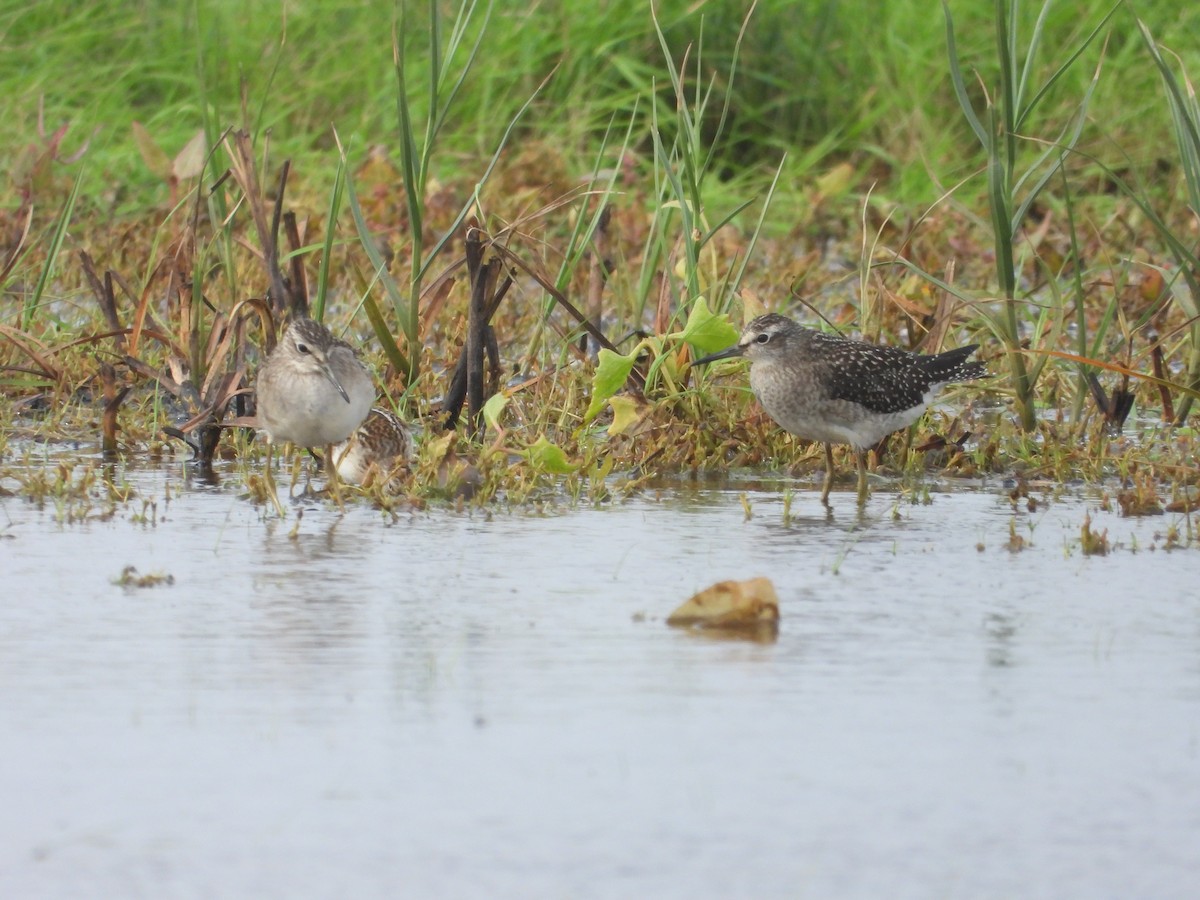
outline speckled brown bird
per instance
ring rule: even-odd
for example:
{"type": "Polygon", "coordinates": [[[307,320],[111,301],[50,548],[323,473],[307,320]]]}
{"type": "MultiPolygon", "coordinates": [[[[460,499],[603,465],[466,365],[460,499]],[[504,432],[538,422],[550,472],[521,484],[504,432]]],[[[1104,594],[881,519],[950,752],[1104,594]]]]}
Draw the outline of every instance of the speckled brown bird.
{"type": "Polygon", "coordinates": [[[858,466],[860,503],[867,497],[865,451],[893,432],[915,423],[944,384],[970,380],[987,374],[984,364],[968,359],[978,346],[973,344],[930,356],[815,331],[775,313],[758,317],[747,324],[737,344],[695,361],[694,366],[744,355],[751,362],[750,387],[769,416],[783,428],[796,436],[824,443],[826,474],[821,500],[827,508],[833,476],[832,443],[845,443],[854,449],[858,466]]]}
{"type": "Polygon", "coordinates": [[[408,464],[414,454],[410,429],[397,415],[388,410],[376,407],[372,409],[362,424],[344,441],[333,447],[332,458],[339,478],[349,483],[362,485],[377,477],[387,479],[408,464]]]}

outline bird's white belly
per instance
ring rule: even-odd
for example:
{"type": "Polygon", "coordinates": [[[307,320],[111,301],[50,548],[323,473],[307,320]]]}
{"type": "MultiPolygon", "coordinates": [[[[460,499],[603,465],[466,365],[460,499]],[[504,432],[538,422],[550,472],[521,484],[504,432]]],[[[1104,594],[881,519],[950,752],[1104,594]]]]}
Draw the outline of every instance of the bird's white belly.
{"type": "Polygon", "coordinates": [[[320,447],[345,440],[362,422],[369,412],[373,401],[373,391],[348,389],[349,403],[340,396],[322,375],[295,377],[288,386],[285,407],[275,416],[263,416],[263,426],[272,442],[291,442],[302,447],[320,447]]]}
{"type": "Polygon", "coordinates": [[[828,443],[849,444],[857,449],[870,448],[892,432],[908,427],[919,419],[937,389],[928,391],[918,406],[892,413],[876,413],[853,401],[834,399],[817,399],[810,394],[811,384],[802,379],[780,378],[766,366],[756,365],[751,368],[751,385],[765,411],[785,430],[804,439],[828,443]]]}
{"type": "Polygon", "coordinates": [[[872,447],[888,435],[911,425],[919,419],[925,409],[923,405],[899,412],[883,414],[873,413],[861,415],[856,418],[852,415],[839,419],[836,414],[832,414],[822,422],[809,422],[807,430],[813,433],[810,439],[833,443],[847,443],[860,450],[872,447]]]}

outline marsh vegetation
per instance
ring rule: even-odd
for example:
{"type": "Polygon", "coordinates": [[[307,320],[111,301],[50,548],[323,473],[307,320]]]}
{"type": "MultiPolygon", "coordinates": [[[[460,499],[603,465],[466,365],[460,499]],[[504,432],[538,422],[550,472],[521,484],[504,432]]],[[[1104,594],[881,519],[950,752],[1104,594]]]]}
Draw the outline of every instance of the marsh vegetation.
{"type": "Polygon", "coordinates": [[[33,441],[95,441],[115,456],[236,458],[258,499],[252,375],[286,316],[302,311],[363,350],[376,376],[381,404],[420,425],[420,452],[407,481],[368,493],[381,504],[463,498],[447,471],[465,460],[471,474],[470,503],[523,502],[548,496],[602,500],[656,473],[775,467],[803,473],[820,467],[819,448],[794,444],[752,405],[743,379],[690,370],[689,360],[728,344],[743,320],[768,309],[855,336],[921,350],[979,342],[993,378],[961,391],[875,454],[881,470],[1097,482],[1187,505],[1197,480],[1191,413],[1200,375],[1195,209],[1200,208],[1200,118],[1190,87],[1196,12],[1163,2],[1069,9],[999,1],[986,10],[898,3],[867,19],[835,4],[811,4],[804,29],[788,27],[794,4],[615,4],[589,11],[555,3],[520,12],[477,4],[401,4],[390,19],[313,4],[243,20],[235,4],[206,2],[171,13],[49,3],[5,14],[5,119],[10,202],[1,210],[3,313],[0,340],[7,459],[33,441]]]}

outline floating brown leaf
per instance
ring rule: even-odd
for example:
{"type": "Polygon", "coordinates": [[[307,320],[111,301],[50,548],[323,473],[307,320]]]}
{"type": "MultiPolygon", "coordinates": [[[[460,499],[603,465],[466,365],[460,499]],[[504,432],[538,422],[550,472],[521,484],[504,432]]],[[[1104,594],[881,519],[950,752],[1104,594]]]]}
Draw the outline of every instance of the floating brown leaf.
{"type": "Polygon", "coordinates": [[[743,581],[726,581],[720,582],[696,594],[674,611],[667,619],[667,624],[674,626],[725,629],[776,627],[780,617],[777,596],[772,582],[763,576],[743,581]]]}

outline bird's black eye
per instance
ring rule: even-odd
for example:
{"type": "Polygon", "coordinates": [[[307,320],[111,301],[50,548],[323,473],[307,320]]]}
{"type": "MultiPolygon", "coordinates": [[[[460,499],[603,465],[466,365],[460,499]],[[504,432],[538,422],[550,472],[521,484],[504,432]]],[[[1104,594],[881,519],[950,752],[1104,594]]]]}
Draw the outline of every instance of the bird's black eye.
{"type": "Polygon", "coordinates": [[[301,342],[297,342],[296,347],[297,351],[303,354],[307,354],[310,353],[309,347],[305,343],[301,342]]]}
{"type": "Polygon", "coordinates": [[[755,339],[756,342],[760,344],[765,344],[769,342],[771,337],[769,333],[764,332],[758,334],[755,339]]]}

